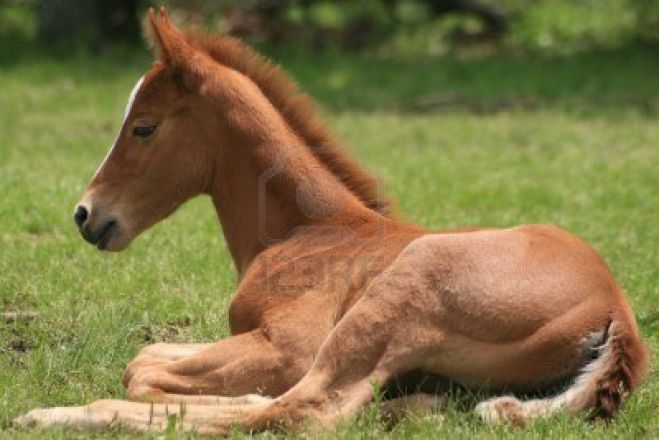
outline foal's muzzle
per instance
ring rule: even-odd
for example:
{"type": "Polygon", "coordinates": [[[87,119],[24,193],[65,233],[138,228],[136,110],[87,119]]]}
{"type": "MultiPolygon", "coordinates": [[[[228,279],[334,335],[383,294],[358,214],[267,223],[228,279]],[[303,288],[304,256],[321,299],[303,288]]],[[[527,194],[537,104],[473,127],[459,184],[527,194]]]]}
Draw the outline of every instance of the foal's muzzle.
{"type": "Polygon", "coordinates": [[[94,245],[101,250],[105,249],[112,238],[117,232],[119,228],[117,220],[111,217],[102,221],[92,221],[89,209],[83,205],[78,205],[75,210],[74,215],[74,220],[83,238],[88,242],[94,245]]]}

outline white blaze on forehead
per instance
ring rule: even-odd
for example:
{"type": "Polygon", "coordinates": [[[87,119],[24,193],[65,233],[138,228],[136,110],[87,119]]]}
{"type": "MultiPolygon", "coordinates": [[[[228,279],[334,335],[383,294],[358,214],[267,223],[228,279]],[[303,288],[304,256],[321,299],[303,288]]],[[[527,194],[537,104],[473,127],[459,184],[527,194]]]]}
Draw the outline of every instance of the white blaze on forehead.
{"type": "Polygon", "coordinates": [[[124,120],[124,124],[129,114],[134,102],[136,96],[144,80],[144,76],[142,76],[137,82],[131,92],[126,106],[125,109],[124,120]]]}
{"type": "Polygon", "coordinates": [[[130,93],[128,101],[126,105],[122,125],[112,146],[99,166],[94,175],[95,178],[105,163],[115,147],[120,134],[124,126],[132,108],[135,99],[141,87],[144,80],[144,76],[142,76],[137,82],[130,93]]]}

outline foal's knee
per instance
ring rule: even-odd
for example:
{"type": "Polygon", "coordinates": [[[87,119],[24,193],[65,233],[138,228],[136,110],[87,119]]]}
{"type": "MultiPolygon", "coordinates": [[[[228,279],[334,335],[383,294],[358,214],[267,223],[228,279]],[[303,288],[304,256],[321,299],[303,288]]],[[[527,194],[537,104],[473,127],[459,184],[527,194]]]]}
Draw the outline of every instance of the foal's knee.
{"type": "Polygon", "coordinates": [[[149,368],[156,366],[162,365],[169,362],[159,358],[153,357],[147,354],[143,354],[140,351],[140,354],[128,364],[122,376],[122,381],[123,385],[127,388],[137,373],[144,369],[149,368]]]}
{"type": "Polygon", "coordinates": [[[131,401],[144,402],[159,402],[163,400],[165,393],[164,391],[159,389],[148,386],[129,386],[127,390],[126,398],[131,401]]]}
{"type": "Polygon", "coordinates": [[[156,366],[146,366],[135,372],[125,385],[127,389],[127,398],[130,400],[145,401],[153,401],[157,400],[157,397],[164,394],[164,390],[160,389],[157,385],[160,381],[159,376],[166,373],[156,366]]]}

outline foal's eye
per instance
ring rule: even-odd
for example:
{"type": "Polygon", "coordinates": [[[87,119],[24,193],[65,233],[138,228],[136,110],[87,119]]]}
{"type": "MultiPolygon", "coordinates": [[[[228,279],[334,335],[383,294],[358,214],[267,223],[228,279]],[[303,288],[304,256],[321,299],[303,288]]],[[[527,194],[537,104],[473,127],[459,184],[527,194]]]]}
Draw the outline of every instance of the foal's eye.
{"type": "Polygon", "coordinates": [[[134,126],[133,131],[133,135],[140,137],[147,137],[151,135],[155,130],[157,125],[153,124],[138,124],[134,126]]]}

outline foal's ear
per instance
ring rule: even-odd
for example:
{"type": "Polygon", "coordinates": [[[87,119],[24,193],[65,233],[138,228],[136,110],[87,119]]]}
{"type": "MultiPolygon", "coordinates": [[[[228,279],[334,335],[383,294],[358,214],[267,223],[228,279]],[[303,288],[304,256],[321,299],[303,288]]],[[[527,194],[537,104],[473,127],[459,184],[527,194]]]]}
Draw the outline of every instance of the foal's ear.
{"type": "Polygon", "coordinates": [[[153,8],[149,8],[148,13],[148,24],[149,36],[155,51],[159,59],[176,72],[178,78],[181,79],[184,86],[191,91],[196,90],[201,82],[205,61],[205,56],[188,43],[181,31],[174,26],[169,19],[167,11],[165,7],[161,7],[158,15],[153,8]]]}

